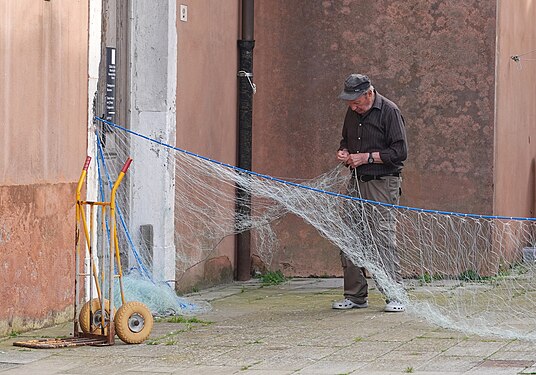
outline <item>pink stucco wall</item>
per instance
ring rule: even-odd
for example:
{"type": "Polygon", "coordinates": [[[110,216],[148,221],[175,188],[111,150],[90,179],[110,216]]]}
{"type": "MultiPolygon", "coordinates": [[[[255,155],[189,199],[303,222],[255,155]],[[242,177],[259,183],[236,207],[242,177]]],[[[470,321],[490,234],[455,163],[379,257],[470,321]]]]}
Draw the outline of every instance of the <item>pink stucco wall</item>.
{"type": "Polygon", "coordinates": [[[87,80],[88,0],[35,1],[31,0],[5,0],[0,2],[0,124],[0,296],[0,334],[13,330],[16,331],[71,317],[66,315],[73,301],[74,192],[82,164],[85,158],[87,126],[87,80]]]}
{"type": "Polygon", "coordinates": [[[494,181],[495,187],[494,202],[496,214],[536,217],[536,92],[534,88],[536,80],[536,33],[534,33],[534,21],[536,17],[536,2],[529,0],[513,2],[504,0],[499,2],[498,17],[498,32],[496,89],[497,99],[495,137],[495,172],[494,181]],[[516,62],[510,58],[514,55],[520,55],[520,61],[516,62]]]}
{"type": "MultiPolygon", "coordinates": [[[[236,164],[237,98],[237,41],[239,37],[239,1],[186,0],[179,3],[188,6],[188,21],[183,23],[177,16],[178,46],[177,62],[178,66],[177,109],[177,132],[176,146],[232,165],[236,164]]],[[[201,287],[232,280],[234,264],[234,237],[229,237],[211,254],[208,262],[203,262],[191,269],[184,275],[176,275],[182,279],[178,289],[188,289],[193,286],[201,287]]],[[[231,213],[235,210],[232,204],[229,208],[231,213]]]]}
{"type": "MultiPolygon", "coordinates": [[[[350,0],[344,1],[273,0],[255,2],[254,81],[258,88],[254,98],[253,149],[253,171],[285,178],[311,178],[336,166],[334,152],[338,146],[345,104],[337,99],[343,79],[352,71],[369,74],[378,91],[398,103],[405,117],[409,144],[409,155],[404,172],[402,204],[416,207],[468,213],[533,216],[535,173],[534,149],[529,143],[534,137],[532,95],[528,86],[534,77],[527,64],[520,72],[508,57],[532,43],[526,26],[535,10],[532,1],[507,2],[457,1],[435,0],[426,2],[381,0],[377,1],[350,0]],[[510,117],[521,107],[530,108],[515,124],[516,136],[512,136],[510,117]],[[511,94],[520,89],[529,95],[519,97],[511,94]],[[514,151],[526,142],[519,158],[514,151]],[[514,186],[508,182],[513,179],[519,182],[514,186]]],[[[236,45],[239,8],[230,2],[185,2],[189,7],[189,22],[178,22],[179,39],[177,120],[177,145],[232,164],[235,150],[236,45]],[[203,110],[191,110],[201,102],[203,110]]],[[[341,270],[338,251],[297,217],[286,217],[275,226],[280,242],[271,267],[293,275],[339,275],[341,270]]],[[[233,263],[230,246],[215,258],[233,263]]],[[[202,275],[203,266],[193,274],[202,275]]]]}

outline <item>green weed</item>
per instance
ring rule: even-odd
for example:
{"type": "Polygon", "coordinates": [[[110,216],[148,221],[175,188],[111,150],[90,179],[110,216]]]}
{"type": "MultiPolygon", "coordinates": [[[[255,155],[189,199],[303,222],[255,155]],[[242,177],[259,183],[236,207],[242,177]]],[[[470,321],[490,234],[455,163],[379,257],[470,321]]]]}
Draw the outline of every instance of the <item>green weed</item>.
{"type": "Polygon", "coordinates": [[[272,272],[268,272],[259,276],[260,279],[263,285],[267,286],[268,285],[277,285],[287,281],[287,279],[279,269],[278,271],[272,272]]]}

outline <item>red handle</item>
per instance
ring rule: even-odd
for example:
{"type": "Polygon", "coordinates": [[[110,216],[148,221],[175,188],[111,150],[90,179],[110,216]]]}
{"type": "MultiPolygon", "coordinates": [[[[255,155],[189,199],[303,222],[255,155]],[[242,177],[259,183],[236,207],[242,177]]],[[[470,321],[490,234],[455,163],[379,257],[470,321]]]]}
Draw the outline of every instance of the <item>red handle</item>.
{"type": "Polygon", "coordinates": [[[125,163],[121,171],[121,172],[126,173],[132,162],[133,161],[132,158],[129,157],[125,163]]]}
{"type": "Polygon", "coordinates": [[[84,165],[83,170],[87,171],[88,169],[92,158],[90,156],[86,156],[85,164],[84,165]]]}

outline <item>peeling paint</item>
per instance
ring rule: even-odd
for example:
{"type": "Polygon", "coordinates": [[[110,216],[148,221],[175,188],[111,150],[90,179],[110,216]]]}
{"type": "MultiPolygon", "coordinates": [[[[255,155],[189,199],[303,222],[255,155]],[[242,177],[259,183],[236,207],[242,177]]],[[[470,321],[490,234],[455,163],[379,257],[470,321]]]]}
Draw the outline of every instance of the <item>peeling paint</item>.
{"type": "Polygon", "coordinates": [[[11,230],[5,227],[7,226],[3,225],[0,228],[0,245],[4,243],[9,242],[11,239],[11,230]]]}

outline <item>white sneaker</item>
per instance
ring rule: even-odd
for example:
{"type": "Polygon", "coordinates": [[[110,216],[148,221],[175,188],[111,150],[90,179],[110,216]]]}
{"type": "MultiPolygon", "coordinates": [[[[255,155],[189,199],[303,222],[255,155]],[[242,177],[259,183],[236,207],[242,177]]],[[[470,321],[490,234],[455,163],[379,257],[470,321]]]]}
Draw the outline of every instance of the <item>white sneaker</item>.
{"type": "Polygon", "coordinates": [[[366,301],[363,303],[358,304],[346,298],[344,300],[332,303],[332,308],[335,309],[343,309],[362,308],[367,308],[368,306],[368,302],[366,301]]]}
{"type": "Polygon", "coordinates": [[[389,301],[386,305],[384,309],[385,312],[404,312],[405,310],[405,306],[401,303],[397,301],[389,301]]]}

